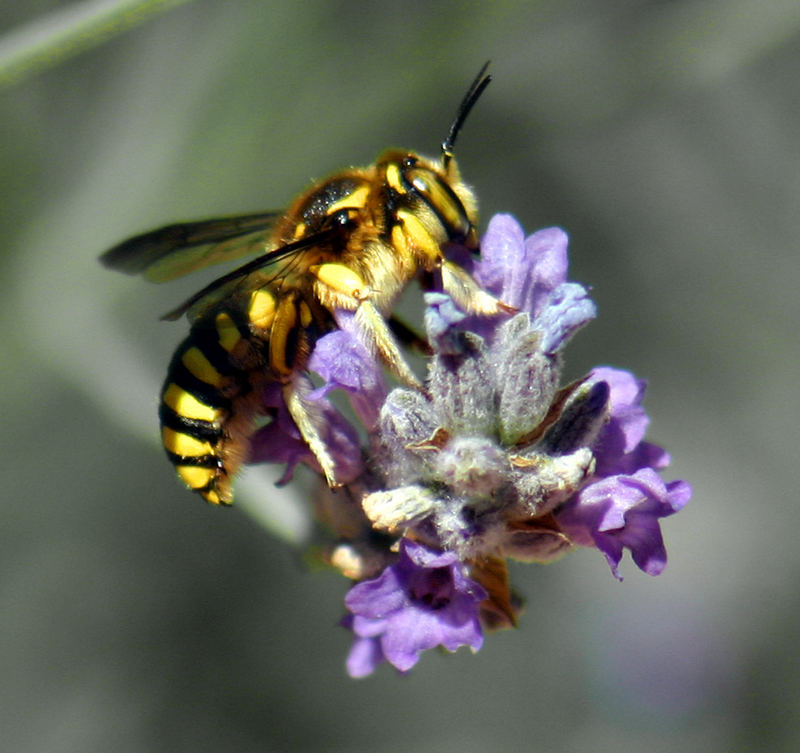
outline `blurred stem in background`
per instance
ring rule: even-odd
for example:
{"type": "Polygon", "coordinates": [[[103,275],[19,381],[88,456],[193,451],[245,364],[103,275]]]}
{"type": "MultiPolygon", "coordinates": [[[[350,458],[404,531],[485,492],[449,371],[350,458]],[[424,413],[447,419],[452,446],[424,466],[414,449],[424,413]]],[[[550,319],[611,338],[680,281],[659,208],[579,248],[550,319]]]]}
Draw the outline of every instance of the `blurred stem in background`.
{"type": "Polygon", "coordinates": [[[0,88],[14,84],[26,77],[58,64],[68,58],[138,25],[156,15],[185,3],[190,0],[85,0],[43,15],[25,26],[4,34],[0,39],[0,88]]]}
{"type": "MultiPolygon", "coordinates": [[[[651,69],[652,79],[678,83],[683,87],[711,84],[727,74],[783,45],[795,35],[800,27],[800,5],[793,0],[773,0],[756,8],[749,0],[697,0],[668,6],[657,11],[651,10],[638,26],[635,33],[618,37],[613,45],[619,60],[635,59],[651,69]]],[[[131,29],[157,15],[187,3],[192,0],[84,0],[45,14],[25,25],[0,36],[0,90],[131,29]]],[[[579,51],[575,59],[582,59],[579,51]]]]}

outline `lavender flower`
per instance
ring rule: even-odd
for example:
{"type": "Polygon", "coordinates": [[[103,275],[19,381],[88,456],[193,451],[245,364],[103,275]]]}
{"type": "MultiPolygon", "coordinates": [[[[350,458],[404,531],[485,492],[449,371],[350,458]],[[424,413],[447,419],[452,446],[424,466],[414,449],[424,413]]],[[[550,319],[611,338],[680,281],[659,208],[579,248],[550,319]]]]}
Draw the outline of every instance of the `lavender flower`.
{"type": "Polygon", "coordinates": [[[557,521],[573,542],[580,545],[597,547],[606,557],[614,575],[621,580],[618,569],[624,546],[631,551],[634,561],[643,571],[651,575],[659,575],[666,565],[666,553],[657,520],[680,510],[691,497],[691,489],[685,481],[677,481],[665,484],[655,471],[669,464],[669,456],[662,448],[642,441],[649,420],[641,405],[645,385],[627,372],[606,368],[593,370],[590,379],[609,386],[609,418],[592,446],[597,463],[594,482],[587,485],[558,511],[557,521]]]}
{"type": "Polygon", "coordinates": [[[480,603],[488,596],[483,588],[465,576],[466,566],[451,552],[435,552],[409,540],[402,540],[400,547],[400,555],[396,562],[385,569],[378,578],[359,583],[350,590],[344,602],[351,613],[345,624],[357,635],[347,662],[348,672],[355,678],[370,674],[381,661],[386,660],[401,671],[407,671],[417,662],[421,651],[440,645],[450,652],[465,644],[475,652],[482,646],[483,637],[478,616],[480,603]]]}
{"type": "Polygon", "coordinates": [[[574,543],[585,546],[594,546],[604,553],[614,575],[621,580],[617,570],[624,547],[630,549],[635,563],[645,572],[651,575],[659,575],[666,565],[666,553],[658,523],[659,519],[675,513],[685,505],[692,493],[687,483],[677,480],[666,485],[651,468],[643,468],[630,475],[615,475],[589,484],[568,501],[557,514],[558,523],[574,543]]]}
{"type": "MultiPolygon", "coordinates": [[[[332,457],[336,471],[336,478],[344,484],[353,481],[364,472],[362,454],[357,431],[326,398],[333,391],[339,389],[348,393],[354,411],[364,426],[371,430],[377,420],[378,410],[387,393],[385,382],[378,364],[360,341],[351,312],[338,312],[337,322],[339,329],[324,336],[317,342],[308,364],[309,370],[317,373],[325,382],[316,390],[306,375],[296,375],[294,387],[323,439],[327,451],[332,457]]],[[[305,463],[316,471],[321,471],[320,464],[302,437],[289,412],[280,383],[270,381],[263,391],[264,412],[272,417],[271,421],[258,429],[250,443],[249,463],[269,462],[286,464],[286,469],[278,484],[288,483],[298,463],[305,463]]]]}
{"type": "MultiPolygon", "coordinates": [[[[403,387],[388,392],[373,358],[361,344],[351,316],[340,316],[340,330],[319,340],[309,365],[325,382],[321,388],[305,391],[304,398],[320,418],[324,441],[345,479],[345,489],[323,495],[316,511],[336,537],[327,559],[357,582],[345,600],[350,614],[344,623],[356,634],[347,667],[353,676],[367,675],[384,659],[403,672],[415,664],[421,651],[439,645],[451,651],[463,644],[477,651],[482,641],[481,627],[514,626],[520,606],[509,585],[506,558],[543,563],[554,561],[574,546],[594,547],[604,555],[615,578],[625,548],[642,571],[659,575],[667,562],[659,521],[683,508],[692,493],[685,481],[664,482],[658,474],[670,461],[665,450],[643,440],[649,420],[641,404],[645,385],[627,372],[601,366],[574,383],[561,385],[562,353],[567,343],[597,313],[585,287],[567,280],[567,235],[557,227],[539,231],[526,239],[518,223],[507,214],[493,217],[482,243],[482,256],[470,270],[484,289],[518,311],[514,314],[490,318],[465,315],[444,292],[426,294],[425,328],[432,351],[424,390],[403,387]],[[329,391],[345,389],[369,441],[360,450],[357,436],[328,401],[329,391]]],[[[292,459],[313,463],[315,458],[274,442],[266,445],[274,455],[288,452],[292,459]]]]}

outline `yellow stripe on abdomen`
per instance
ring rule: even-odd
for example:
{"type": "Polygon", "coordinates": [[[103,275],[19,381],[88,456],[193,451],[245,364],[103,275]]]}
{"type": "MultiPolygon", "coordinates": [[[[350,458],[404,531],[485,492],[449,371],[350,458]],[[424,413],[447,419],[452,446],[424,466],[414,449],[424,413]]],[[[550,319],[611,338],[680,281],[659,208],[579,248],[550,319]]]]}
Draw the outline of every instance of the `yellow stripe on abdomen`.
{"type": "Polygon", "coordinates": [[[165,391],[163,397],[163,402],[180,416],[188,419],[205,421],[211,423],[218,421],[221,417],[221,411],[205,404],[196,397],[172,381],[165,391]]]}
{"type": "Polygon", "coordinates": [[[192,466],[188,466],[176,465],[176,471],[180,478],[193,490],[200,490],[209,485],[214,481],[217,471],[214,469],[192,466]]]}
{"type": "Polygon", "coordinates": [[[230,354],[242,339],[241,334],[234,321],[228,313],[222,312],[216,316],[215,322],[217,334],[220,346],[230,354]]]}
{"type": "Polygon", "coordinates": [[[162,440],[165,449],[177,456],[185,458],[192,457],[201,457],[215,454],[215,447],[209,442],[198,439],[185,433],[179,432],[164,426],[162,429],[162,440]]]}
{"type": "Polygon", "coordinates": [[[184,365],[191,374],[198,379],[217,388],[221,388],[223,384],[223,377],[212,365],[198,347],[192,346],[183,353],[181,360],[184,365]]]}

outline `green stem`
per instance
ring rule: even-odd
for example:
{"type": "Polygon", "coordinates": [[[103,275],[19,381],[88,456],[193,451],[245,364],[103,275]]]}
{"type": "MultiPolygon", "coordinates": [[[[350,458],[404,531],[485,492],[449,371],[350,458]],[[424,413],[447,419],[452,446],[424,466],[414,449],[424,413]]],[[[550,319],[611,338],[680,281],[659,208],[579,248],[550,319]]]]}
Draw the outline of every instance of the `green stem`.
{"type": "Polygon", "coordinates": [[[0,37],[0,88],[14,84],[26,77],[53,66],[70,57],[94,46],[145,21],[150,17],[184,3],[189,0],[85,0],[54,11],[0,37]]]}

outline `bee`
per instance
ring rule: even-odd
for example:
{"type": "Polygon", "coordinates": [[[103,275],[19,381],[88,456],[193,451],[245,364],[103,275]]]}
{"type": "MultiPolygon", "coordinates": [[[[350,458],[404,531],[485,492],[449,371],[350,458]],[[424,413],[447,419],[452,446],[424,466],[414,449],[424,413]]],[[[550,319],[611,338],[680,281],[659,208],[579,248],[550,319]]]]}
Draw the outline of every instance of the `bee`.
{"type": "Polygon", "coordinates": [[[288,410],[331,486],[337,485],[335,464],[297,386],[317,339],[336,328],[335,311],[352,312],[362,339],[395,377],[406,384],[420,386],[402,353],[391,312],[396,301],[410,282],[418,278],[424,287],[441,286],[464,311],[488,316],[504,310],[502,303],[481,289],[467,272],[444,255],[443,248],[448,242],[478,252],[476,198],[462,180],[452,150],[465,119],[491,79],[485,64],[461,101],[437,161],[409,151],[389,149],[368,167],[345,169],[318,183],[296,198],[284,213],[266,212],[169,225],[123,241],[100,256],[108,268],[162,282],[212,264],[256,252],[257,257],[212,282],[162,319],[174,320],[186,314],[192,327],[171,360],[161,394],[159,413],[163,446],[182,481],[211,504],[230,505],[233,501],[232,480],[247,455],[248,442],[256,427],[256,420],[270,414],[263,401],[265,387],[279,385],[288,410]]]}

